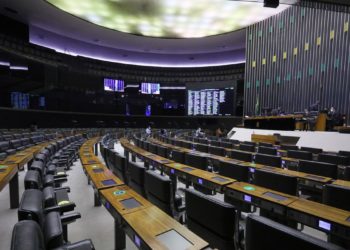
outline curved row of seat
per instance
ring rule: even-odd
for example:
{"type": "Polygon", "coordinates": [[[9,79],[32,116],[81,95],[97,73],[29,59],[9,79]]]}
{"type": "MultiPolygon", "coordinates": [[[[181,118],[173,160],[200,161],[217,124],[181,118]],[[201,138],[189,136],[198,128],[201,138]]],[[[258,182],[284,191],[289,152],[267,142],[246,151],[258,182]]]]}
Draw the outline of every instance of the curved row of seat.
{"type": "Polygon", "coordinates": [[[24,182],[25,191],[22,196],[18,210],[18,218],[19,222],[14,226],[12,235],[11,250],[60,249],[58,250],[71,249],[89,250],[95,248],[90,240],[86,240],[75,243],[68,242],[68,225],[82,216],[78,212],[66,213],[73,211],[75,207],[74,202],[70,201],[68,195],[70,191],[70,187],[62,187],[62,183],[66,181],[68,176],[66,172],[77,158],[77,152],[84,140],[81,135],[77,135],[61,139],[50,143],[41,150],[28,165],[28,170],[25,175],[24,182]]]}
{"type": "MultiPolygon", "coordinates": [[[[136,151],[132,153],[140,156],[139,157],[142,159],[143,158],[146,160],[148,160],[148,158],[156,157],[155,154],[159,151],[160,153],[163,152],[162,147],[157,147],[157,151],[155,152],[150,150],[150,153],[152,154],[148,154],[150,156],[146,157],[147,156],[141,156],[143,155],[142,154],[146,155],[145,153],[139,153],[142,152],[138,149],[135,149],[136,151]]],[[[137,139],[139,138],[134,138],[137,145],[143,145],[140,140],[137,139]]],[[[176,168],[174,166],[174,170],[176,171],[169,171],[166,173],[173,174],[177,174],[176,168]]],[[[273,182],[276,180],[273,178],[269,180],[271,181],[269,182],[273,182]]],[[[161,166],[161,168],[163,167],[168,168],[168,167],[172,168],[169,166],[161,166]]],[[[172,151],[170,154],[170,155],[174,154],[174,153],[173,149],[172,151]]],[[[265,171],[260,171],[265,174],[267,172],[265,171]]],[[[131,151],[133,150],[132,147],[130,147],[131,151]]],[[[245,169],[248,170],[250,169],[246,167],[245,169]]],[[[165,162],[163,165],[167,165],[165,162]]],[[[278,186],[275,182],[274,184],[275,184],[278,186]]],[[[203,179],[202,182],[204,183],[203,179]]],[[[179,177],[181,175],[180,173],[179,177]]],[[[198,181],[200,180],[198,179],[197,179],[198,181]]],[[[188,165],[191,166],[193,165],[188,165]]],[[[263,179],[263,174],[262,177],[263,179]]],[[[167,157],[166,155],[165,157],[167,157]]],[[[170,165],[169,163],[168,165],[170,165]]],[[[259,184],[258,182],[257,184],[259,184]]],[[[346,214],[345,212],[344,214],[346,214]]],[[[346,202],[345,203],[346,205],[346,202]]],[[[348,214],[349,216],[349,213],[348,214]]]]}

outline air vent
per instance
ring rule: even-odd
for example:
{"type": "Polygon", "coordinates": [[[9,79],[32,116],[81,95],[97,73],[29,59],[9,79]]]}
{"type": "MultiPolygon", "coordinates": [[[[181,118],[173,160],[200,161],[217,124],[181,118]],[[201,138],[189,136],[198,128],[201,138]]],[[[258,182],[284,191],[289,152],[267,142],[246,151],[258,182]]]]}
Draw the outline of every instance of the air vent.
{"type": "Polygon", "coordinates": [[[9,7],[4,7],[4,10],[13,14],[17,14],[19,13],[15,10],[9,7]]]}

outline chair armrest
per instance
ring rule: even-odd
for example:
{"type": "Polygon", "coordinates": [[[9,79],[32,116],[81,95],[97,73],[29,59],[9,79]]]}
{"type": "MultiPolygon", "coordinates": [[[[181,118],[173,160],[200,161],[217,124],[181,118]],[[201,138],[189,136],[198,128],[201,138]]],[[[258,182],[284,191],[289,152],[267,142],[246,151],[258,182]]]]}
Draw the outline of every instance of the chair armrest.
{"type": "Polygon", "coordinates": [[[71,223],[75,221],[76,220],[81,218],[81,214],[77,212],[73,212],[75,213],[65,214],[67,215],[61,215],[61,219],[62,225],[66,225],[71,223]]]}
{"type": "Polygon", "coordinates": [[[58,205],[50,207],[44,209],[44,213],[47,214],[50,212],[54,212],[53,211],[62,213],[65,212],[73,211],[76,206],[77,205],[73,202],[68,202],[70,203],[61,204],[63,205],[58,205]]]}
{"type": "Polygon", "coordinates": [[[69,244],[62,246],[58,248],[52,249],[55,250],[95,250],[95,248],[91,240],[90,239],[86,239],[88,240],[85,240],[69,244]]]}
{"type": "Polygon", "coordinates": [[[58,187],[53,189],[56,191],[62,190],[66,190],[68,194],[69,192],[70,194],[70,187],[58,187]]]}

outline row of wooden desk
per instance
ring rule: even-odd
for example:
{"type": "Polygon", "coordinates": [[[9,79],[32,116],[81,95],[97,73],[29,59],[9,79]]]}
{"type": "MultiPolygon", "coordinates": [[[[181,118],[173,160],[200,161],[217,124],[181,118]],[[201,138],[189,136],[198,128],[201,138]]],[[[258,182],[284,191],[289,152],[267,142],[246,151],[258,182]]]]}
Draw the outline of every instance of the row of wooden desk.
{"type": "MultiPolygon", "coordinates": [[[[301,183],[310,182],[316,185],[321,185],[333,182],[331,178],[312,174],[305,173],[284,168],[273,167],[260,164],[256,164],[251,162],[247,162],[226,157],[202,152],[200,152],[166,143],[160,141],[152,138],[150,141],[156,144],[172,149],[176,150],[181,152],[194,154],[202,156],[212,160],[213,161],[222,161],[249,167],[252,172],[256,169],[262,169],[285,174],[297,177],[301,183]]],[[[282,159],[286,161],[291,161],[295,162],[299,160],[296,159],[284,157],[282,159]]],[[[226,149],[229,150],[231,149],[226,149]]]]}
{"type": "MultiPolygon", "coordinates": [[[[181,164],[173,162],[162,164],[160,160],[165,161],[165,158],[157,156],[135,146],[125,139],[120,139],[121,143],[125,150],[143,160],[152,164],[156,162],[155,167],[166,169],[167,174],[171,176],[174,175],[184,178],[193,183],[221,192],[225,193],[225,200],[230,201],[236,205],[238,200],[242,204],[250,204],[278,214],[286,218],[303,224],[327,233],[330,233],[346,239],[350,241],[350,212],[333,207],[275,191],[247,183],[237,181],[233,179],[181,164]]],[[[333,184],[350,186],[350,182],[337,180],[333,184]]],[[[263,165],[253,165],[246,163],[248,167],[259,168],[263,168],[263,165]]],[[[293,173],[289,170],[278,169],[281,171],[285,171],[288,173],[293,173]]],[[[297,172],[301,177],[310,178],[305,176],[301,173],[297,172]]],[[[180,150],[180,147],[173,146],[174,149],[180,150]]],[[[163,143],[162,145],[167,146],[163,143]]],[[[182,150],[187,151],[187,149],[182,150]]]]}
{"type": "Polygon", "coordinates": [[[8,156],[7,158],[0,162],[0,191],[2,191],[5,186],[9,183],[10,203],[10,208],[13,209],[18,208],[19,202],[19,194],[18,171],[23,170],[24,166],[33,159],[36,154],[38,153],[45,147],[49,144],[49,142],[45,142],[18,152],[15,154],[8,156]]]}
{"type": "Polygon", "coordinates": [[[115,249],[125,249],[125,235],[126,233],[139,249],[203,249],[208,247],[208,243],[199,237],[134,191],[113,174],[98,158],[94,153],[93,149],[94,145],[98,142],[98,138],[93,138],[84,143],[79,152],[84,171],[92,185],[95,193],[95,205],[101,205],[100,201],[115,219],[115,249]]]}

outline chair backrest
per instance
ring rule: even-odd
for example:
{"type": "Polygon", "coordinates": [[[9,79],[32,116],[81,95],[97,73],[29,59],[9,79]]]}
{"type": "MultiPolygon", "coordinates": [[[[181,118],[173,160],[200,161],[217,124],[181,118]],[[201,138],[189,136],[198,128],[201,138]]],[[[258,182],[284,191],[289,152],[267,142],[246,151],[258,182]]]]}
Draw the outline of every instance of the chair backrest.
{"type": "Polygon", "coordinates": [[[22,146],[21,141],[20,139],[14,139],[16,140],[11,140],[10,143],[11,147],[15,149],[20,148],[22,146]]]}
{"type": "Polygon", "coordinates": [[[245,141],[241,144],[251,145],[256,146],[256,143],[251,141],[245,141]]]}
{"type": "Polygon", "coordinates": [[[280,147],[280,149],[285,150],[299,150],[299,147],[295,145],[293,145],[281,144],[280,147]]]}
{"type": "Polygon", "coordinates": [[[260,146],[272,148],[273,146],[273,144],[272,143],[260,142],[258,143],[259,147],[260,147],[260,146]]]}
{"type": "Polygon", "coordinates": [[[202,152],[208,153],[208,145],[206,144],[198,144],[195,146],[197,151],[201,151],[202,152]]]}
{"type": "Polygon", "coordinates": [[[232,205],[218,200],[193,190],[186,189],[186,210],[187,220],[186,220],[188,228],[200,237],[205,238],[212,247],[220,249],[234,249],[233,241],[236,210],[232,205]]]}
{"type": "Polygon", "coordinates": [[[129,183],[130,187],[143,196],[145,196],[144,184],[145,168],[137,165],[132,162],[129,162],[128,164],[130,176],[129,179],[129,183]]]}
{"type": "Polygon", "coordinates": [[[253,183],[259,186],[260,186],[280,192],[285,193],[291,195],[297,195],[297,190],[298,182],[297,177],[293,176],[285,175],[277,172],[273,172],[260,169],[255,169],[253,183]]]}
{"type": "Polygon", "coordinates": [[[176,162],[180,163],[185,164],[185,153],[181,151],[176,150],[172,150],[172,154],[170,155],[172,155],[171,159],[176,162]]]}
{"type": "Polygon", "coordinates": [[[287,157],[299,159],[306,160],[312,160],[313,158],[313,157],[312,153],[308,151],[294,150],[287,150],[287,157]]]}
{"type": "Polygon", "coordinates": [[[318,154],[318,161],[334,164],[339,165],[349,165],[349,158],[345,156],[330,154],[325,153],[322,153],[318,154]]]}
{"type": "Polygon", "coordinates": [[[259,250],[276,249],[293,250],[297,249],[320,250],[344,250],[344,249],[331,243],[325,241],[311,236],[289,227],[276,222],[264,217],[251,214],[247,217],[246,226],[246,237],[245,242],[246,250],[259,250]]]}
{"type": "Polygon", "coordinates": [[[4,152],[9,149],[10,145],[9,147],[9,142],[7,141],[1,141],[0,144],[0,152],[4,152]]]}
{"type": "Polygon", "coordinates": [[[349,200],[350,194],[350,188],[345,187],[332,184],[326,184],[323,189],[323,203],[341,209],[350,211],[350,198],[349,200]]]}
{"type": "Polygon", "coordinates": [[[246,152],[235,150],[233,150],[228,152],[229,156],[230,157],[234,159],[235,159],[248,162],[252,162],[253,156],[251,152],[246,152]]]}
{"type": "Polygon", "coordinates": [[[126,163],[126,158],[116,152],[114,152],[113,155],[114,158],[113,163],[110,167],[113,173],[119,177],[122,181],[126,183],[128,182],[127,178],[126,163]]]}
{"type": "Polygon", "coordinates": [[[208,146],[208,153],[221,156],[225,156],[226,154],[226,150],[224,148],[220,147],[212,146],[208,146]]]}
{"type": "Polygon", "coordinates": [[[239,150],[250,152],[255,152],[255,146],[253,145],[241,143],[239,146],[239,150]]]}
{"type": "Polygon", "coordinates": [[[145,190],[147,199],[157,206],[169,215],[173,216],[175,211],[174,204],[174,196],[175,194],[173,190],[173,186],[171,181],[168,177],[160,175],[150,170],[145,172],[145,190]]]}
{"type": "Polygon", "coordinates": [[[320,162],[312,161],[300,160],[298,166],[298,171],[307,173],[312,174],[328,177],[335,179],[337,178],[337,165],[333,164],[320,162]]]}
{"type": "Polygon", "coordinates": [[[233,143],[229,142],[221,141],[219,146],[226,148],[233,148],[234,144],[233,146],[233,143]]]}
{"type": "Polygon", "coordinates": [[[167,156],[167,148],[163,146],[159,145],[157,145],[157,155],[159,155],[163,157],[167,158],[168,154],[167,156]]]}
{"type": "Polygon", "coordinates": [[[235,179],[239,181],[248,182],[249,180],[249,169],[248,167],[237,164],[224,161],[220,161],[219,166],[219,174],[221,175],[235,179]]]}
{"type": "Polygon", "coordinates": [[[272,155],[277,155],[277,149],[272,147],[259,146],[258,149],[258,153],[272,155]]]}
{"type": "Polygon", "coordinates": [[[312,152],[310,153],[317,154],[321,153],[324,151],[320,148],[306,147],[301,147],[300,150],[305,151],[312,152]]]}
{"type": "Polygon", "coordinates": [[[64,244],[64,235],[61,221],[60,214],[57,212],[49,212],[45,217],[44,228],[44,232],[45,244],[48,249],[54,249],[64,244]]]}
{"type": "Polygon", "coordinates": [[[259,154],[259,153],[255,155],[255,163],[260,164],[266,165],[268,166],[281,167],[281,163],[282,161],[280,156],[275,156],[263,154],[259,154]]]}
{"type": "Polygon", "coordinates": [[[204,170],[206,170],[208,166],[207,161],[208,160],[204,157],[199,155],[188,153],[185,156],[185,164],[190,166],[193,167],[198,168],[204,170]]]}
{"type": "Polygon", "coordinates": [[[148,151],[154,154],[157,154],[157,145],[153,144],[154,143],[149,143],[148,147],[148,151]]]}
{"type": "Polygon", "coordinates": [[[43,208],[44,210],[43,196],[42,192],[40,190],[32,189],[28,189],[23,192],[21,200],[19,205],[18,212],[18,219],[19,221],[24,220],[33,220],[37,222],[41,227],[43,227],[44,221],[44,213],[43,208]]]}
{"type": "Polygon", "coordinates": [[[16,223],[13,229],[12,233],[11,246],[11,250],[45,250],[44,238],[40,227],[35,221],[29,220],[24,220],[16,223]]]}

